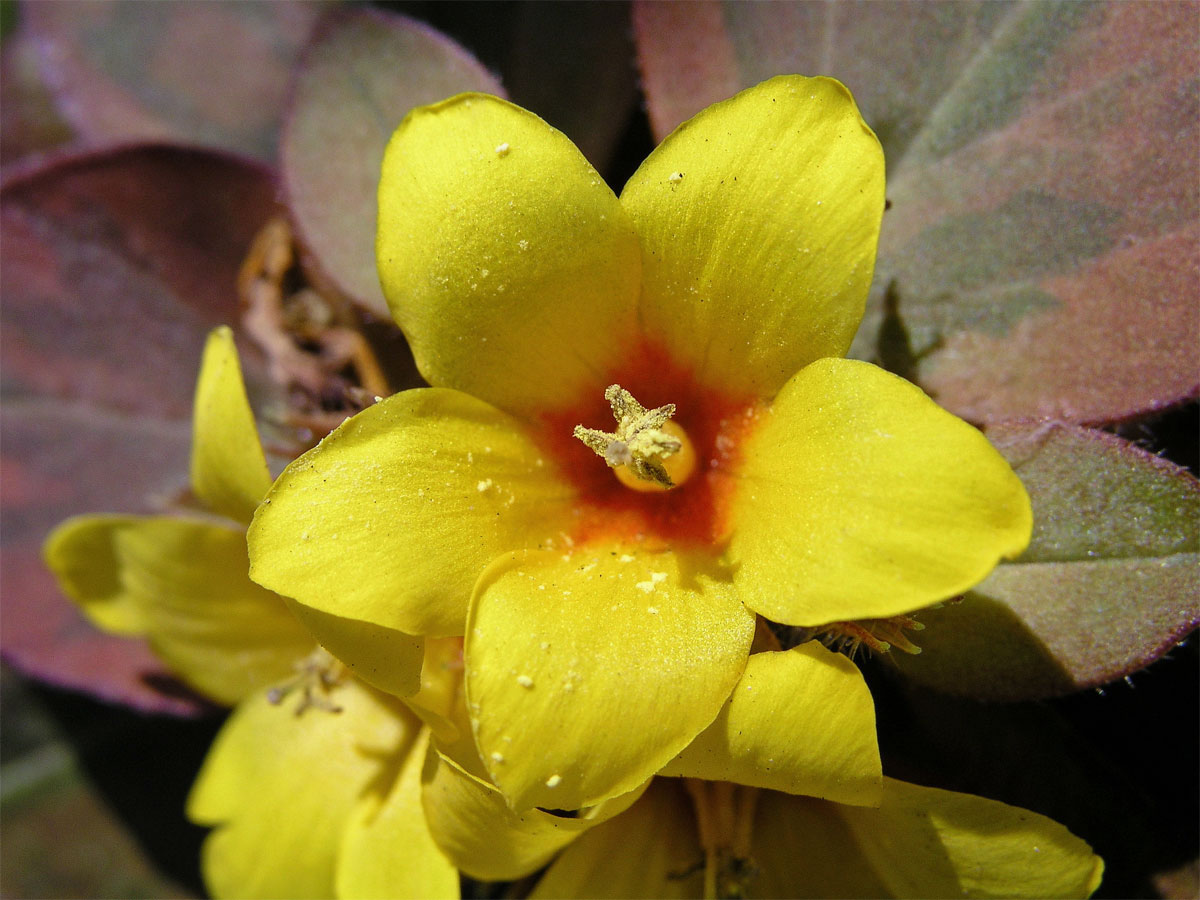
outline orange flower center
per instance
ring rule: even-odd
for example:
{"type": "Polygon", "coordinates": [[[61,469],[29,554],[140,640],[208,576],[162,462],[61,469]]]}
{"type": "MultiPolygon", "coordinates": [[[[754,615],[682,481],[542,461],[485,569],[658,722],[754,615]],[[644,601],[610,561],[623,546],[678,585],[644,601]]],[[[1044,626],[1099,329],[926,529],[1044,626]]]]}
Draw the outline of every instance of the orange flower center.
{"type": "Polygon", "coordinates": [[[690,371],[676,364],[662,348],[648,343],[635,347],[627,362],[615,368],[570,406],[542,417],[538,430],[539,441],[578,494],[573,527],[568,535],[576,545],[599,541],[638,543],[651,549],[721,549],[728,536],[728,501],[732,492],[742,438],[753,427],[761,407],[755,399],[731,394],[699,383],[690,371]],[[607,385],[625,387],[647,410],[674,404],[675,412],[661,429],[679,442],[679,448],[661,459],[674,486],[666,490],[631,473],[623,473],[624,465],[613,466],[613,476],[592,446],[575,437],[574,428],[581,423],[608,426],[614,415],[605,394],[607,385]]]}

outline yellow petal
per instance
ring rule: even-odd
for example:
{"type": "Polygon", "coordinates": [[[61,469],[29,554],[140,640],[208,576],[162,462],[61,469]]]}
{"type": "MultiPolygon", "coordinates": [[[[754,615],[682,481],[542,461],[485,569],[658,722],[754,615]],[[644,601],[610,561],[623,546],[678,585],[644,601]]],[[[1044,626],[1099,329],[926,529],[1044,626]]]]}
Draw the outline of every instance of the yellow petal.
{"type": "Polygon", "coordinates": [[[465,648],[467,696],[480,753],[492,779],[518,811],[533,806],[574,810],[632,790],[663,766],[715,718],[744,669],[755,623],[722,575],[705,570],[706,560],[621,546],[591,546],[569,555],[535,551],[498,559],[480,578],[471,610],[465,648]]]}
{"type": "Polygon", "coordinates": [[[377,689],[402,697],[414,694],[420,688],[420,675],[424,654],[424,638],[356,619],[334,616],[289,600],[287,607],[311,634],[319,635],[321,645],[349,668],[354,675],[377,689]]]}
{"type": "Polygon", "coordinates": [[[1057,823],[1043,816],[988,799],[885,779],[885,797],[881,809],[836,808],[855,836],[869,865],[896,897],[1023,897],[1038,898],[1087,897],[1099,886],[1104,866],[1088,845],[1057,823]]]}
{"type": "Polygon", "coordinates": [[[674,358],[694,361],[701,381],[736,394],[770,397],[798,370],[819,357],[844,355],[860,322],[871,277],[884,201],[884,158],[878,140],[862,119],[847,89],[832,78],[777,77],[710,107],[675,130],[632,176],[620,198],[634,222],[643,247],[643,294],[639,312],[648,336],[665,342],[674,358]]]}
{"type": "Polygon", "coordinates": [[[1028,543],[1033,523],[1029,499],[1015,474],[979,431],[941,409],[913,385],[874,366],[856,361],[825,359],[804,368],[785,387],[746,442],[732,509],[733,531],[729,554],[738,565],[734,581],[745,604],[773,621],[810,626],[848,619],[886,617],[911,611],[962,592],[982,580],[1000,558],[1017,555],[1028,543]]]}
{"type": "Polygon", "coordinates": [[[212,511],[244,523],[249,522],[257,505],[270,486],[271,479],[243,382],[237,351],[231,330],[226,326],[211,331],[206,343],[194,402],[191,481],[194,494],[212,511]]]}
{"type": "Polygon", "coordinates": [[[347,823],[336,873],[337,897],[367,900],[383,900],[387,898],[447,898],[459,900],[459,874],[437,847],[430,834],[423,809],[421,777],[429,741],[429,732],[426,728],[403,759],[394,759],[398,769],[391,787],[384,798],[373,792],[361,800],[347,823]]]}
{"type": "Polygon", "coordinates": [[[564,851],[545,873],[530,896],[534,898],[686,898],[702,896],[703,888],[703,856],[689,800],[681,783],[659,778],[629,810],[581,836],[564,851]]]}
{"type": "Polygon", "coordinates": [[[758,798],[752,850],[758,873],[749,883],[749,896],[760,898],[884,898],[894,896],[864,859],[854,834],[837,813],[837,805],[810,798],[764,791],[758,798]]]}
{"type": "Polygon", "coordinates": [[[434,638],[425,641],[419,689],[415,694],[405,697],[406,704],[433,732],[441,742],[454,743],[465,735],[459,723],[466,723],[463,701],[463,641],[458,638],[434,638]]]}
{"type": "Polygon", "coordinates": [[[248,580],[245,535],[239,530],[199,520],[133,516],[129,517],[87,517],[73,520],[56,534],[46,550],[53,568],[64,573],[64,587],[103,628],[115,620],[139,625],[160,657],[189,685],[220,703],[234,704],[249,693],[291,673],[294,663],[314,649],[313,638],[286,608],[281,598],[248,580]]]}
{"type": "MultiPolygon", "coordinates": [[[[483,762],[473,733],[471,717],[466,705],[465,686],[460,679],[453,706],[449,710],[449,719],[437,720],[441,727],[434,730],[434,744],[438,753],[465,773],[489,785],[492,794],[498,795],[498,791],[492,783],[483,762]]],[[[423,710],[416,708],[415,712],[420,716],[423,710]]],[[[488,801],[495,800],[493,795],[488,801]]]]}
{"type": "Polygon", "coordinates": [[[314,449],[291,464],[278,479],[249,530],[253,578],[264,586],[329,615],[361,620],[410,635],[462,635],[472,587],[486,564],[498,553],[533,544],[565,523],[570,489],[553,475],[552,466],[509,416],[458,391],[422,389],[395,394],[351,418],[314,449]]]}
{"type": "Polygon", "coordinates": [[[198,824],[216,826],[204,844],[202,867],[209,890],[217,898],[334,897],[336,864],[344,832],[359,801],[377,785],[390,759],[405,752],[418,732],[417,722],[399,704],[351,679],[333,691],[331,698],[343,709],[339,714],[312,708],[297,717],[287,702],[273,706],[262,691],[240,705],[214,742],[188,801],[188,816],[198,824]]]}
{"type": "Polygon", "coordinates": [[[43,558],[57,580],[60,588],[98,628],[108,632],[125,635],[143,635],[146,630],[146,618],[137,597],[125,589],[121,580],[121,564],[114,541],[115,533],[139,521],[138,517],[124,516],[86,515],[71,518],[58,525],[48,536],[43,548],[43,558]]]}
{"type": "Polygon", "coordinates": [[[391,310],[407,336],[422,374],[433,385],[458,388],[512,411],[535,412],[575,401],[583,385],[593,385],[596,372],[608,370],[632,332],[641,269],[638,242],[617,198],[569,140],[533,114],[490,95],[466,94],[409,112],[386,149],[379,192],[377,255],[381,282],[391,310]]]}
{"type": "Polygon", "coordinates": [[[872,697],[857,667],[841,654],[833,653],[814,641],[785,652],[759,653],[751,656],[744,673],[718,718],[662,770],[661,774],[732,782],[859,805],[878,805],[881,799],[882,777],[872,697]]]}
{"type": "Polygon", "coordinates": [[[519,814],[511,810],[498,790],[490,783],[465,771],[453,761],[432,750],[425,766],[423,802],[431,833],[446,856],[466,874],[483,880],[509,880],[521,877],[540,868],[560,849],[585,831],[625,811],[642,793],[638,790],[594,807],[578,817],[559,816],[539,809],[531,809],[519,814]]]}

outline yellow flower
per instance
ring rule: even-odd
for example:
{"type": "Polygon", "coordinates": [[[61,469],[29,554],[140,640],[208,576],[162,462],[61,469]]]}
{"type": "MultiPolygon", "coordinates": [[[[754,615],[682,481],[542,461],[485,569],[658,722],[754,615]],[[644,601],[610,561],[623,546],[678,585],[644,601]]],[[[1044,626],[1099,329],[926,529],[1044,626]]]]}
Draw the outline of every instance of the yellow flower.
{"type": "Polygon", "coordinates": [[[747,789],[723,783],[689,783],[690,793],[677,779],[657,779],[637,802],[621,815],[594,828],[570,845],[540,879],[531,898],[811,897],[928,898],[1046,898],[1090,896],[1100,883],[1104,863],[1086,845],[1050,819],[997,801],[886,779],[880,808],[864,808],[769,791],[753,796],[747,789]],[[749,815],[745,835],[713,828],[708,848],[697,815],[696,793],[708,794],[713,813],[731,809],[735,829],[742,825],[736,814],[749,815]]]}
{"type": "Polygon", "coordinates": [[[299,715],[259,691],[239,705],[215,741],[188,800],[188,816],[196,823],[215,827],[204,843],[202,865],[208,890],[217,898],[381,897],[459,898],[459,875],[433,843],[421,807],[421,773],[430,733],[400,701],[349,677],[327,695],[338,711],[311,709],[299,715]]]}
{"type": "MultiPolygon", "coordinates": [[[[201,512],[178,516],[80,516],[61,525],[48,537],[44,556],[65,590],[103,630],[146,636],[164,661],[191,686],[217,703],[238,705],[211,751],[189,801],[190,818],[216,828],[204,844],[202,869],[210,892],[217,897],[458,896],[458,875],[432,843],[420,809],[420,777],[429,731],[394,697],[357,682],[322,651],[280,597],[249,581],[244,527],[271,481],[243,384],[231,331],[221,327],[208,337],[196,394],[191,474],[192,490],[201,512]]],[[[396,687],[414,691],[417,682],[396,687]]]]}
{"type": "Polygon", "coordinates": [[[587,807],[641,787],[714,720],[746,666],[757,615],[801,627],[902,614],[960,593],[1027,544],[1032,524],[1028,500],[1016,476],[976,430],[940,409],[915,387],[866,363],[842,360],[862,314],[884,202],[883,153],[843,85],[826,78],[780,77],[714,106],[679,128],[642,165],[617,198],[567,139],[534,115],[492,96],[464,95],[409,113],[389,144],[382,172],[377,253],[383,289],[431,388],[402,392],[357,415],[284,471],[249,529],[252,578],[314,612],[305,621],[361,678],[382,687],[412,678],[420,655],[389,650],[416,636],[465,635],[466,693],[485,772],[516,809],[587,807]],[[658,490],[642,490],[630,473],[659,481],[658,490]]]}
{"type": "Polygon", "coordinates": [[[569,818],[539,810],[515,813],[468,760],[432,750],[423,799],[434,840],[462,871],[483,879],[518,879],[551,864],[533,890],[532,897],[1085,897],[1097,888],[1104,866],[1087,845],[1051,819],[994,801],[883,778],[873,728],[864,734],[855,717],[831,717],[828,700],[855,705],[869,719],[872,699],[851,663],[812,642],[785,652],[756,652],[717,720],[661,773],[650,785],[569,818]],[[873,775],[881,791],[875,808],[838,803],[846,774],[873,775]],[[803,784],[780,776],[806,768],[810,776],[803,784]]]}
{"type": "Polygon", "coordinates": [[[43,554],[64,591],[98,627],[110,632],[147,637],[158,655],[192,688],[221,704],[230,705],[290,674],[296,661],[315,650],[314,637],[291,615],[281,598],[248,580],[245,528],[272,481],[244,389],[232,332],[222,327],[210,335],[205,348],[194,404],[191,485],[198,511],[175,516],[85,515],[69,519],[50,533],[43,554]]]}

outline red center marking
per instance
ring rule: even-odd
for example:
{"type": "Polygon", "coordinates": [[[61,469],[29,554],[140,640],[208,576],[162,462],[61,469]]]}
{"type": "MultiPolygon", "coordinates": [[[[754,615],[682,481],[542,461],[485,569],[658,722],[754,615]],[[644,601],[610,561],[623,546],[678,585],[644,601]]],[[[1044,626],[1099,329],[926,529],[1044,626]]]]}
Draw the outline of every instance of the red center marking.
{"type": "Polygon", "coordinates": [[[539,440],[566,479],[578,490],[577,523],[569,535],[578,545],[598,540],[639,541],[673,547],[720,547],[728,537],[728,506],[739,449],[759,407],[753,398],[735,396],[697,383],[689,370],[680,367],[660,346],[643,344],[627,363],[617,367],[569,408],[541,417],[539,440]],[[686,482],[667,492],[639,492],[622,485],[604,461],[572,434],[575,424],[610,432],[616,429],[612,411],[603,395],[606,386],[616,383],[627,390],[647,409],[670,403],[677,405],[673,420],[685,430],[697,454],[697,469],[686,482]]]}

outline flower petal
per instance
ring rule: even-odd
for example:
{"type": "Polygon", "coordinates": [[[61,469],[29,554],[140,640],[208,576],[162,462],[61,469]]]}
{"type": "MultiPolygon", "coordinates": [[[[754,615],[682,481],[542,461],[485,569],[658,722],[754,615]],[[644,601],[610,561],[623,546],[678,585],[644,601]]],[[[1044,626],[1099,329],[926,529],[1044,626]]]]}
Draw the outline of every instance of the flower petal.
{"type": "Polygon", "coordinates": [[[431,384],[461,389],[511,411],[530,412],[566,405],[611,364],[633,332],[640,275],[640,250],[632,227],[617,198],[569,140],[535,115],[498,98],[480,94],[465,94],[410,112],[387,146],[380,183],[377,258],[384,292],[393,314],[408,338],[421,372],[431,384]]]}
{"type": "Polygon", "coordinates": [[[703,891],[703,856],[689,800],[681,784],[667,779],[657,779],[639,800],[627,812],[591,830],[572,843],[547,870],[530,896],[536,898],[684,898],[701,896],[703,891]]]}
{"type": "Polygon", "coordinates": [[[257,505],[269,488],[271,479],[245,389],[231,329],[223,326],[210,332],[205,347],[194,401],[191,482],[194,493],[212,511],[244,523],[249,522],[257,505]]]}
{"type": "Polygon", "coordinates": [[[634,221],[643,249],[643,293],[639,313],[649,336],[665,342],[674,358],[694,361],[701,382],[732,392],[770,398],[798,370],[819,357],[844,355],[863,315],[884,205],[884,159],[878,140],[862,119],[847,89],[832,78],[776,77],[709,108],[675,130],[641,166],[624,188],[620,201],[634,221]]]}
{"type": "Polygon", "coordinates": [[[481,755],[491,777],[517,811],[533,806],[573,810],[630,791],[657,771],[714,720],[744,668],[754,629],[754,618],[738,600],[726,578],[706,571],[707,560],[616,545],[596,546],[570,554],[532,552],[499,558],[480,578],[471,608],[465,649],[467,698],[481,755]]]}
{"type": "Polygon", "coordinates": [[[914,385],[862,361],[825,359],[804,368],[783,389],[744,447],[739,486],[733,499],[730,557],[739,564],[733,580],[744,603],[771,620],[810,627],[836,621],[898,615],[943,600],[980,582],[1000,558],[1020,554],[1030,539],[1032,520],[1029,499],[1016,475],[980,432],[935,405],[914,385]]]}
{"type": "Polygon", "coordinates": [[[121,565],[114,539],[116,533],[141,521],[137,516],[84,515],[71,518],[61,523],[48,535],[43,548],[43,556],[47,566],[54,574],[62,591],[76,603],[87,617],[101,630],[121,635],[144,635],[147,627],[145,614],[137,597],[125,589],[121,579],[121,565]]]}
{"type": "Polygon", "coordinates": [[[882,795],[882,776],[872,697],[857,667],[841,654],[833,653],[814,641],[786,651],[754,654],[719,717],[659,774],[725,781],[859,805],[878,806],[882,795]]]}
{"type": "Polygon", "coordinates": [[[763,898],[882,898],[894,896],[872,868],[866,864],[853,832],[838,815],[836,805],[811,798],[765,791],[759,796],[752,849],[758,872],[749,885],[748,895],[763,898]]]}
{"type": "Polygon", "coordinates": [[[400,697],[407,697],[419,691],[425,639],[356,619],[334,616],[290,600],[286,602],[291,611],[311,634],[319,635],[321,645],[346,665],[354,675],[376,688],[400,697]]]}
{"type": "Polygon", "coordinates": [[[371,793],[361,800],[347,822],[336,872],[336,896],[342,898],[460,898],[458,873],[433,842],[423,811],[421,777],[429,741],[429,732],[426,728],[399,764],[393,783],[385,798],[371,793]]]}
{"type": "Polygon", "coordinates": [[[1099,886],[1104,866],[1088,845],[1059,824],[1043,816],[988,799],[885,779],[885,801],[878,811],[841,806],[836,809],[854,834],[866,860],[895,897],[1025,897],[1036,898],[1087,897],[1099,886]]]}
{"type": "Polygon", "coordinates": [[[420,676],[419,692],[405,698],[406,705],[428,726],[439,741],[453,743],[465,736],[459,723],[467,723],[463,700],[462,678],[463,668],[463,641],[459,638],[435,638],[424,641],[424,654],[420,676]]]}
{"type": "Polygon", "coordinates": [[[199,824],[217,826],[204,843],[202,866],[209,891],[218,898],[334,897],[336,863],[343,832],[360,799],[378,780],[390,756],[403,753],[418,732],[417,723],[400,705],[350,679],[331,695],[343,710],[336,714],[313,708],[298,717],[285,704],[273,705],[259,692],[238,707],[213,744],[188,801],[188,816],[199,824]]]}
{"type": "Polygon", "coordinates": [[[135,624],[147,635],[156,653],[191,686],[220,703],[230,704],[290,673],[295,662],[313,651],[314,639],[286,608],[282,599],[249,581],[244,533],[236,529],[203,521],[160,517],[96,517],[75,518],[54,533],[47,547],[47,558],[68,592],[102,628],[110,623],[135,624]]]}
{"type": "Polygon", "coordinates": [[[361,620],[414,635],[462,635],[470,596],[478,575],[495,555],[531,544],[551,533],[567,514],[570,489],[555,476],[549,462],[509,416],[470,396],[446,389],[419,389],[396,394],[355,415],[283,472],[259,510],[249,532],[253,578],[266,587],[330,615],[361,620]]]}
{"type": "Polygon", "coordinates": [[[447,857],[469,876],[486,880],[510,880],[521,877],[540,868],[560,849],[585,831],[625,811],[642,794],[639,790],[603,803],[574,818],[555,815],[536,808],[518,814],[510,809],[501,793],[490,783],[465,771],[450,758],[431,750],[425,766],[423,802],[431,833],[447,857]]]}

